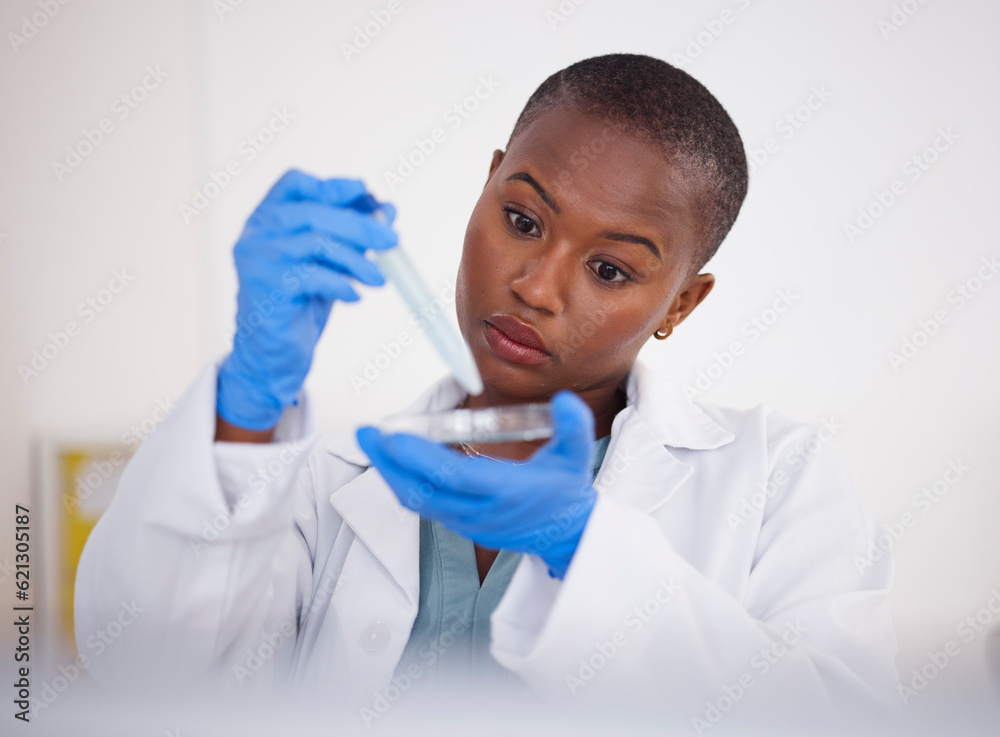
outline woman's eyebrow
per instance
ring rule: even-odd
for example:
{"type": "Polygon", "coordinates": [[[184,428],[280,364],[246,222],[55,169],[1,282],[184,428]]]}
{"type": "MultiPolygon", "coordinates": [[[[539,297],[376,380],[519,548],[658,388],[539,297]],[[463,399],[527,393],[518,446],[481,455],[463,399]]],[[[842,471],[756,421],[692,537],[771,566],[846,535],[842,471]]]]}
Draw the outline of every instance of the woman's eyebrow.
{"type": "MultiPolygon", "coordinates": [[[[658,247],[650,240],[644,237],[632,234],[606,231],[601,233],[600,237],[615,241],[636,243],[644,246],[662,263],[662,258],[658,247]]],[[[514,180],[525,182],[531,186],[539,196],[555,213],[560,214],[560,209],[557,203],[531,175],[523,171],[519,171],[507,177],[505,183],[514,180]]]]}
{"type": "Polygon", "coordinates": [[[662,259],[658,248],[655,243],[644,237],[632,234],[613,232],[601,232],[600,237],[615,241],[630,242],[639,244],[645,246],[662,264],[662,259]]]}
{"type": "Polygon", "coordinates": [[[516,180],[523,181],[529,184],[536,192],[539,196],[556,214],[560,214],[560,209],[558,205],[552,197],[541,186],[531,175],[526,172],[520,171],[508,176],[505,182],[516,180]]]}

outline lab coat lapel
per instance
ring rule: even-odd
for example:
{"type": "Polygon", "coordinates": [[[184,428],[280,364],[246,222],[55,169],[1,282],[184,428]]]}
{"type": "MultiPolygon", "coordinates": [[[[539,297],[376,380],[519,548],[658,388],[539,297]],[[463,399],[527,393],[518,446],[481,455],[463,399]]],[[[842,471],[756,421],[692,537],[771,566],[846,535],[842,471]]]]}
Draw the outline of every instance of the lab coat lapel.
{"type": "Polygon", "coordinates": [[[419,598],[419,515],[402,506],[375,467],[369,468],[330,496],[331,505],[384,567],[403,590],[413,606],[417,606],[419,598]]]}
{"type": "Polygon", "coordinates": [[[735,435],[715,422],[697,405],[681,397],[675,388],[640,361],[636,361],[626,383],[627,405],[613,421],[609,446],[594,486],[597,490],[648,513],[663,505],[693,473],[693,468],[680,460],[671,452],[671,448],[700,450],[717,448],[732,441],[735,435]]]}
{"type": "Polygon", "coordinates": [[[678,460],[642,420],[633,407],[627,407],[616,417],[612,430],[612,438],[595,483],[596,490],[647,513],[661,506],[693,472],[692,467],[678,460]],[[621,426],[616,434],[614,425],[620,422],[621,426]]]}
{"type": "MultiPolygon", "coordinates": [[[[394,493],[351,436],[339,438],[327,445],[328,452],[354,465],[366,468],[360,475],[331,494],[329,501],[335,510],[385,568],[405,593],[413,606],[417,606],[419,599],[419,515],[403,506],[394,493]]],[[[446,410],[455,407],[464,396],[464,392],[451,376],[442,379],[431,386],[400,414],[411,414],[446,410]]]]}

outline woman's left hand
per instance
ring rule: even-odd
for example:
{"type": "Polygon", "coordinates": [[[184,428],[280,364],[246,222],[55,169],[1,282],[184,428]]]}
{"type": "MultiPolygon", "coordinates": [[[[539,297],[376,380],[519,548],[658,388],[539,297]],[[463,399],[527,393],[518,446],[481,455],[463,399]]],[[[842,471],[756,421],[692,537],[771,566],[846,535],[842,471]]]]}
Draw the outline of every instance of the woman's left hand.
{"type": "Polygon", "coordinates": [[[538,555],[548,564],[550,575],[563,579],[597,497],[592,482],[593,417],[588,406],[572,392],[562,390],[551,399],[555,435],[524,464],[515,465],[478,457],[468,457],[439,444],[409,434],[384,435],[374,427],[361,427],[357,432],[357,440],[404,506],[488,548],[513,550],[538,555]]]}

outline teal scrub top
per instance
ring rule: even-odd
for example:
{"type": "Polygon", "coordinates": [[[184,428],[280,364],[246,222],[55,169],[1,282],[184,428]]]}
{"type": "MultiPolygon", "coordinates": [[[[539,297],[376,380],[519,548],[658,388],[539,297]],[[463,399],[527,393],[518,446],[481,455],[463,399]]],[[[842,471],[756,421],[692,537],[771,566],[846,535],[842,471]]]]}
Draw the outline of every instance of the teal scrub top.
{"type": "MultiPolygon", "coordinates": [[[[396,671],[399,675],[416,663],[421,681],[430,682],[444,680],[478,681],[487,680],[511,684],[518,679],[495,661],[489,653],[490,635],[490,616],[500,601],[520,560],[521,553],[501,549],[480,586],[473,542],[449,530],[437,522],[421,517],[419,535],[419,571],[420,583],[418,613],[396,671]]],[[[610,439],[609,435],[595,442],[593,474],[595,479],[604,458],[610,439]]]]}

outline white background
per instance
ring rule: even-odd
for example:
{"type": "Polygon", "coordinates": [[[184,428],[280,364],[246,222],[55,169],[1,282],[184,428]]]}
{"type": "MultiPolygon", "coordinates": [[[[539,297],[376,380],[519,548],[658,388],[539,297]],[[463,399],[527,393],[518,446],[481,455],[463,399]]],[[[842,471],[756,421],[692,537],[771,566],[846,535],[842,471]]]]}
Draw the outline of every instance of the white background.
{"type": "MultiPolygon", "coordinates": [[[[665,342],[650,341],[642,356],[677,384],[692,384],[735,339],[747,348],[700,399],[740,407],[766,403],[799,420],[833,418],[843,427],[834,440],[868,506],[885,525],[911,510],[918,521],[896,545],[897,578],[892,598],[904,674],[956,635],[955,626],[984,606],[1000,582],[998,320],[1000,277],[988,282],[960,311],[946,297],[1000,249],[993,225],[998,197],[997,5],[983,0],[905,2],[915,12],[889,34],[878,27],[893,14],[893,2],[863,0],[816,4],[781,0],[674,2],[589,0],[558,16],[559,2],[399,2],[400,11],[359,53],[346,59],[343,48],[386,2],[246,1],[222,17],[209,1],[68,3],[23,46],[0,43],[0,306],[0,469],[0,519],[30,495],[32,439],[56,436],[109,441],[153,413],[157,400],[176,401],[201,366],[226,352],[233,325],[236,284],[230,251],[246,217],[278,176],[293,165],[320,176],[357,176],[400,209],[396,230],[434,291],[446,295],[457,266],[467,219],[485,180],[491,153],[504,145],[522,104],[546,76],[581,58],[623,50],[675,61],[675,53],[698,52],[685,67],[717,96],[732,115],[750,152],[774,137],[779,149],[755,170],[739,222],[708,268],[719,280],[708,300],[665,342]],[[135,280],[38,375],[25,383],[17,370],[77,313],[77,306],[125,267],[135,280]],[[178,208],[233,158],[243,171],[196,217],[186,224],[178,208]],[[116,129],[61,182],[51,166],[105,116],[116,129]],[[438,126],[448,137],[403,183],[392,188],[384,176],[438,126]],[[110,104],[142,79],[149,64],[169,75],[126,119],[117,121],[110,104]],[[906,191],[852,244],[843,230],[897,178],[906,191]],[[238,153],[241,142],[267,124],[277,106],[295,118],[251,163],[238,153]],[[911,500],[958,459],[972,468],[924,515],[911,500]],[[896,372],[887,357],[941,308],[950,319],[896,372]],[[480,76],[494,79],[498,88],[456,130],[442,116],[474,91],[480,76]],[[770,305],[782,288],[799,298],[757,341],[740,330],[770,305]],[[910,178],[903,167],[948,128],[960,135],[919,179],[910,178]],[[775,125],[806,102],[813,87],[826,87],[831,97],[787,138],[775,125]],[[733,21],[696,39],[726,9],[733,21]]],[[[391,291],[366,289],[361,304],[336,306],[308,380],[326,430],[340,432],[399,408],[445,370],[391,291]],[[351,382],[404,329],[416,339],[377,379],[357,393],[351,382]]],[[[988,699],[987,634],[971,642],[920,699],[959,690],[988,699]]],[[[38,3],[16,0],[0,11],[0,32],[18,32],[38,3]]],[[[0,530],[0,560],[13,557],[13,534],[0,530]]],[[[13,600],[13,579],[2,582],[4,601],[13,600]]]]}

